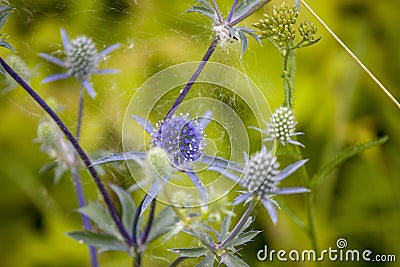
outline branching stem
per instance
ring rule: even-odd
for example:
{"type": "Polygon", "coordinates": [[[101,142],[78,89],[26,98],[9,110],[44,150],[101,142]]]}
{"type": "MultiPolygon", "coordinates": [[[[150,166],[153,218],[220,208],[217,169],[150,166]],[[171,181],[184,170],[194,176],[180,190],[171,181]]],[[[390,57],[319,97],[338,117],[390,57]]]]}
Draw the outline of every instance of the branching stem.
{"type": "Polygon", "coordinates": [[[70,131],[59,117],[39,95],[0,57],[0,64],[9,75],[32,97],[35,102],[41,106],[44,110],[54,121],[59,127],[64,134],[72,145],[84,163],[89,172],[103,197],[107,207],[113,219],[117,226],[120,233],[123,237],[128,246],[132,246],[132,241],[128,233],[124,227],[122,223],[107,191],[98,174],[93,166],[89,158],[76,139],[70,131]]]}

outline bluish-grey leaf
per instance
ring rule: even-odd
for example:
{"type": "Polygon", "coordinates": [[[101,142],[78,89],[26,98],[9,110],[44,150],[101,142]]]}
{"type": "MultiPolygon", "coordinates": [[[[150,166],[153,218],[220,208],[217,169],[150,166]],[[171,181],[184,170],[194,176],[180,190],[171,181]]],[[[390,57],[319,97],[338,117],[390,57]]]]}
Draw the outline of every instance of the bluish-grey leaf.
{"type": "Polygon", "coordinates": [[[214,254],[210,253],[204,257],[202,261],[195,265],[195,267],[212,267],[214,266],[215,256],[214,254]]]}
{"type": "Polygon", "coordinates": [[[307,188],[303,187],[285,187],[287,188],[282,188],[278,189],[275,193],[278,195],[287,195],[291,194],[306,193],[311,191],[307,188]]]}
{"type": "Polygon", "coordinates": [[[15,49],[11,46],[13,45],[9,44],[4,38],[0,40],[0,46],[4,47],[10,50],[15,52],[15,49]]]}
{"type": "Polygon", "coordinates": [[[142,159],[146,158],[146,152],[138,151],[128,151],[130,152],[126,152],[118,153],[108,156],[103,157],[93,162],[92,165],[97,165],[107,163],[115,162],[120,161],[131,160],[135,160],[142,159]]]}
{"type": "Polygon", "coordinates": [[[3,5],[0,8],[0,29],[1,29],[7,20],[8,16],[10,15],[13,10],[10,7],[3,5]]]}
{"type": "Polygon", "coordinates": [[[204,15],[210,18],[211,20],[216,21],[218,20],[217,14],[212,10],[210,10],[203,6],[194,6],[190,8],[185,12],[190,13],[199,13],[204,15]]]}
{"type": "Polygon", "coordinates": [[[96,225],[98,228],[102,230],[108,234],[118,238],[122,240],[122,238],[111,216],[107,210],[100,205],[100,203],[91,201],[87,206],[78,209],[78,212],[85,215],[91,219],[96,225]]]}
{"type": "Polygon", "coordinates": [[[133,225],[133,221],[136,208],[135,209],[135,204],[133,200],[128,192],[122,188],[116,185],[110,184],[112,185],[109,185],[117,195],[119,199],[122,209],[122,222],[126,230],[127,229],[132,229],[133,225]]]}
{"type": "Polygon", "coordinates": [[[276,209],[272,202],[268,200],[263,200],[262,202],[272,221],[274,225],[277,223],[278,219],[278,217],[276,209]]]}
{"type": "Polygon", "coordinates": [[[296,162],[288,166],[283,170],[280,172],[279,176],[278,181],[281,181],[290,175],[294,172],[299,168],[305,164],[308,160],[309,159],[305,159],[296,162]]]}
{"type": "Polygon", "coordinates": [[[186,257],[195,258],[207,255],[209,251],[207,248],[203,247],[195,247],[191,248],[183,248],[171,249],[172,252],[176,253],[181,257],[186,257]]]}
{"type": "Polygon", "coordinates": [[[153,124],[149,121],[141,117],[137,116],[131,116],[131,118],[135,120],[143,129],[151,135],[155,130],[155,128],[153,124]]]}
{"type": "Polygon", "coordinates": [[[191,171],[186,171],[187,174],[193,183],[196,187],[198,191],[203,202],[203,203],[207,203],[208,198],[208,194],[206,189],[200,178],[198,177],[196,173],[191,171]]]}
{"type": "Polygon", "coordinates": [[[238,257],[234,255],[229,253],[224,253],[226,254],[221,255],[221,262],[225,264],[229,267],[248,267],[249,265],[241,259],[238,257]]]}
{"type": "Polygon", "coordinates": [[[247,232],[242,234],[237,237],[230,242],[229,242],[228,246],[233,247],[241,245],[246,243],[252,241],[254,237],[258,235],[261,231],[249,231],[247,232]]]}
{"type": "Polygon", "coordinates": [[[84,244],[93,246],[98,248],[102,251],[128,251],[128,250],[124,243],[120,240],[119,240],[112,236],[104,235],[85,230],[86,231],[79,231],[67,233],[68,236],[79,242],[84,244]]]}
{"type": "Polygon", "coordinates": [[[173,226],[177,224],[179,220],[172,208],[173,207],[167,206],[158,214],[158,215],[153,223],[147,240],[150,242],[156,239],[165,234],[172,229],[173,226]]]}
{"type": "Polygon", "coordinates": [[[232,18],[230,22],[229,21],[230,25],[234,25],[250,15],[270,1],[271,0],[246,0],[248,1],[243,1],[238,5],[233,14],[232,18]]]}
{"type": "Polygon", "coordinates": [[[248,46],[248,42],[247,37],[245,33],[241,31],[237,31],[239,32],[240,39],[242,46],[241,57],[244,54],[248,46]]]}
{"type": "Polygon", "coordinates": [[[206,155],[203,155],[199,160],[204,164],[216,166],[224,169],[233,170],[240,172],[243,172],[243,167],[241,167],[239,163],[228,160],[218,157],[214,157],[206,155]]]}
{"type": "Polygon", "coordinates": [[[224,219],[222,225],[221,224],[220,237],[220,241],[224,240],[228,235],[232,217],[229,213],[224,219]]]}

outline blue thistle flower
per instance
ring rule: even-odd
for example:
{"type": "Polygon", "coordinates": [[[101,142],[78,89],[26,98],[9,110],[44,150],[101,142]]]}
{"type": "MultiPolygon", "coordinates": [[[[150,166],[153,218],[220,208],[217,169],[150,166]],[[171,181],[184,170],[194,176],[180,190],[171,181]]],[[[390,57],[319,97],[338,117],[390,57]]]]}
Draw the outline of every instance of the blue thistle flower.
{"type": "Polygon", "coordinates": [[[174,172],[181,172],[185,173],[195,186],[198,191],[203,203],[207,203],[208,193],[203,183],[197,174],[193,169],[193,164],[203,164],[207,170],[216,172],[221,174],[237,183],[240,179],[231,171],[242,173],[243,169],[239,164],[222,158],[207,155],[203,153],[205,146],[205,139],[204,131],[210,121],[211,116],[211,112],[209,111],[199,118],[190,119],[188,114],[173,115],[169,120],[157,122],[157,128],[150,122],[138,116],[131,116],[135,121],[142,126],[147,133],[151,136],[151,147],[148,152],[134,151],[119,153],[96,160],[93,164],[94,165],[117,161],[134,160],[144,168],[146,174],[150,174],[152,182],[142,207],[142,212],[146,209],[151,202],[161,191],[166,183],[173,178],[174,172]],[[164,161],[168,160],[169,164],[164,161]]]}
{"type": "Polygon", "coordinates": [[[92,39],[91,39],[86,36],[80,36],[70,41],[65,30],[61,28],[61,35],[66,57],[65,61],[45,53],[39,53],[40,57],[52,63],[67,69],[67,72],[63,73],[54,74],[44,79],[41,83],[46,83],[71,77],[74,77],[78,80],[80,80],[83,86],[92,98],[95,98],[96,94],[89,80],[92,74],[99,74],[118,73],[118,70],[114,69],[98,69],[99,62],[107,56],[111,52],[120,47],[120,44],[115,44],[110,46],[99,52],[97,52],[96,46],[92,39]]]}
{"type": "Polygon", "coordinates": [[[279,188],[279,183],[307,162],[307,160],[301,160],[287,167],[281,171],[279,169],[279,163],[276,157],[263,146],[262,150],[253,155],[250,159],[246,159],[246,167],[240,182],[241,187],[245,188],[247,190],[235,199],[235,205],[249,201],[254,197],[258,197],[261,201],[269,214],[273,223],[276,224],[278,218],[275,206],[279,207],[278,203],[273,198],[274,196],[309,192],[308,188],[300,187],[279,188]]]}
{"type": "Polygon", "coordinates": [[[173,115],[169,120],[159,122],[157,125],[159,129],[153,131],[151,142],[154,147],[162,147],[172,159],[173,165],[178,168],[185,167],[186,164],[197,160],[201,157],[204,146],[204,132],[203,125],[197,120],[189,120],[189,114],[180,115],[178,116],[173,115]]]}

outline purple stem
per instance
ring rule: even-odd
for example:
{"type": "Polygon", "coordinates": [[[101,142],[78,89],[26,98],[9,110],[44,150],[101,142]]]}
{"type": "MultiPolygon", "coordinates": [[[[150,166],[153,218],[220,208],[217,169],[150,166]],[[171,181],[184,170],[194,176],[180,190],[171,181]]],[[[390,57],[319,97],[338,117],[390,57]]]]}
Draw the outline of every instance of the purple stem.
{"type": "MultiPolygon", "coordinates": [[[[72,173],[75,190],[77,196],[78,204],[79,208],[85,207],[86,205],[85,197],[79,173],[78,163],[77,158],[78,160],[78,156],[75,152],[74,157],[74,167],[72,173]]],[[[76,124],[76,132],[75,136],[77,141],[79,142],[80,135],[83,115],[84,101],[84,91],[81,87],[79,95],[79,102],[77,119],[76,124]]],[[[96,249],[96,247],[88,245],[91,265],[93,267],[98,267],[99,265],[96,249]]],[[[85,229],[90,231],[92,229],[91,225],[90,220],[86,215],[82,214],[81,213],[81,217],[84,228],[85,229]]]]}
{"type": "Polygon", "coordinates": [[[226,21],[227,23],[231,23],[229,22],[231,21],[234,10],[235,10],[238,3],[238,0],[235,0],[233,4],[231,9],[229,11],[226,21]]]}
{"type": "Polygon", "coordinates": [[[216,245],[217,247],[217,249],[223,250],[228,244],[231,241],[236,237],[238,233],[242,228],[244,226],[248,219],[251,215],[257,203],[257,201],[255,197],[254,196],[245,212],[237,223],[236,225],[226,238],[221,243],[216,245]]]}
{"type": "Polygon", "coordinates": [[[190,90],[194,83],[195,82],[208,61],[215,50],[219,40],[219,36],[215,36],[212,42],[201,61],[197,67],[195,71],[176,100],[175,101],[163,120],[167,120],[171,118],[176,109],[181,103],[190,90]]]}
{"type": "Polygon", "coordinates": [[[29,95],[33,98],[36,103],[40,105],[57,124],[62,131],[73,146],[76,151],[86,166],[90,174],[93,178],[99,190],[103,197],[109,211],[111,215],[117,226],[120,233],[123,237],[128,246],[132,246],[132,241],[128,233],[124,227],[121,220],[118,215],[118,214],[104,185],[98,175],[98,174],[92,165],[91,161],[70,131],[63,122],[58,116],[48,105],[20,76],[0,57],[0,64],[4,69],[17,83],[21,85],[29,95]]]}
{"type": "Polygon", "coordinates": [[[156,202],[156,198],[154,198],[151,203],[149,214],[148,216],[148,220],[142,236],[140,242],[140,244],[145,244],[146,242],[151,229],[152,225],[154,219],[156,202]]]}

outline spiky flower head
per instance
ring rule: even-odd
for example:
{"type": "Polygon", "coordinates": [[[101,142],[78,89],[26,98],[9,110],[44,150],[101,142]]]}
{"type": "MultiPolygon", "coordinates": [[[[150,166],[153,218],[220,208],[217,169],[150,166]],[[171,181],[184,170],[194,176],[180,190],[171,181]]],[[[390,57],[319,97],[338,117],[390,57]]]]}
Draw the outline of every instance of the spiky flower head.
{"type": "Polygon", "coordinates": [[[290,108],[285,106],[281,106],[275,110],[270,119],[270,123],[267,123],[267,128],[266,132],[270,137],[263,140],[274,140],[279,141],[283,146],[287,143],[291,143],[291,144],[303,146],[302,144],[296,141],[292,140],[292,137],[298,135],[302,134],[301,132],[295,133],[295,127],[297,123],[293,112],[290,108]]]}
{"type": "MultiPolygon", "coordinates": [[[[31,78],[31,72],[28,67],[27,65],[22,58],[16,55],[12,54],[6,57],[5,60],[12,69],[22,78],[27,82],[29,82],[31,78]]],[[[11,90],[15,89],[18,85],[18,84],[12,77],[7,74],[4,81],[5,89],[1,92],[5,93],[9,92],[11,90]]]]}
{"type": "Polygon", "coordinates": [[[280,165],[276,157],[263,146],[262,150],[253,155],[249,160],[246,159],[247,164],[241,180],[240,185],[247,190],[235,199],[234,204],[236,205],[243,202],[247,202],[256,197],[262,202],[273,223],[276,224],[278,219],[277,213],[275,207],[279,207],[275,199],[274,201],[274,196],[279,195],[285,195],[309,192],[308,188],[300,187],[292,187],[280,188],[279,186],[282,180],[283,180],[290,175],[307,162],[307,160],[301,160],[294,163],[281,170],[279,170],[280,165]]]}
{"type": "Polygon", "coordinates": [[[286,3],[282,3],[281,7],[274,7],[272,11],[272,15],[264,14],[265,19],[260,19],[258,23],[252,25],[259,29],[261,33],[260,38],[264,38],[268,39],[276,45],[280,47],[286,47],[290,45],[295,39],[296,30],[293,25],[296,23],[299,14],[295,6],[289,7],[286,3]]]}
{"type": "Polygon", "coordinates": [[[201,157],[204,146],[204,130],[200,123],[196,119],[192,120],[189,119],[189,114],[181,114],[178,116],[173,115],[169,120],[158,123],[158,129],[153,132],[151,142],[153,146],[160,147],[165,150],[168,155],[172,160],[172,164],[176,167],[183,166],[187,163],[197,160],[201,157]]]}
{"type": "Polygon", "coordinates": [[[314,42],[315,40],[315,35],[317,31],[317,28],[313,22],[309,21],[305,20],[307,21],[302,22],[299,27],[299,34],[303,37],[304,41],[309,42],[314,42]]]}
{"type": "Polygon", "coordinates": [[[68,70],[75,78],[80,79],[87,79],[90,74],[94,73],[97,69],[98,64],[97,55],[97,50],[95,44],[92,39],[87,37],[83,35],[73,39],[67,47],[66,54],[66,63],[68,70]]]}
{"type": "Polygon", "coordinates": [[[247,163],[243,178],[242,177],[241,183],[242,187],[246,188],[251,193],[256,193],[260,198],[265,199],[270,195],[275,193],[280,182],[278,178],[280,173],[279,168],[280,165],[275,156],[264,147],[258,152],[251,157],[247,163]]]}
{"type": "Polygon", "coordinates": [[[50,62],[66,69],[66,73],[57,73],[49,76],[42,80],[42,83],[46,83],[68,78],[73,77],[81,81],[83,86],[91,97],[95,99],[96,93],[89,79],[92,74],[99,74],[118,73],[118,70],[114,69],[98,69],[98,63],[105,58],[111,52],[120,47],[119,43],[107,47],[98,53],[93,40],[85,36],[82,36],[75,38],[71,42],[65,30],[61,29],[61,36],[66,56],[67,57],[63,60],[46,53],[38,53],[41,57],[50,62]]]}

